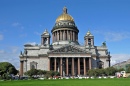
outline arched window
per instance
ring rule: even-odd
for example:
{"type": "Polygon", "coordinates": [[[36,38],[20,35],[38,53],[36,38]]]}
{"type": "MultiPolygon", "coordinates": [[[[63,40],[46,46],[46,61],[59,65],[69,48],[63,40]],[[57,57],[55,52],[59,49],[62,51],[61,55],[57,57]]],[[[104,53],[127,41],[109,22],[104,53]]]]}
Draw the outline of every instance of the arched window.
{"type": "Polygon", "coordinates": [[[99,69],[102,69],[104,66],[104,62],[100,61],[99,60],[98,65],[99,69]]]}
{"type": "Polygon", "coordinates": [[[37,62],[33,61],[31,62],[30,63],[30,69],[37,69],[37,62]]]}
{"type": "Polygon", "coordinates": [[[47,38],[44,38],[44,42],[43,40],[44,43],[42,44],[47,44],[47,38]]]}
{"type": "Polygon", "coordinates": [[[31,69],[35,69],[35,66],[33,65],[32,64],[31,69]]]}
{"type": "Polygon", "coordinates": [[[91,39],[88,39],[88,45],[91,45],[91,39]]]}

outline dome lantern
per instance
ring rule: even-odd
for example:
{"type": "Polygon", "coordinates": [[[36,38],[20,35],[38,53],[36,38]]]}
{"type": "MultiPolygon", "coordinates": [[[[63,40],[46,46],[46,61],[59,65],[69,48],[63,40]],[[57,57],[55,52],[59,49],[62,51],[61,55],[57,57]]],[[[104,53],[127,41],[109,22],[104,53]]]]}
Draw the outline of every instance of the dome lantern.
{"type": "Polygon", "coordinates": [[[66,14],[67,14],[67,8],[65,6],[63,9],[63,13],[66,14]]]}

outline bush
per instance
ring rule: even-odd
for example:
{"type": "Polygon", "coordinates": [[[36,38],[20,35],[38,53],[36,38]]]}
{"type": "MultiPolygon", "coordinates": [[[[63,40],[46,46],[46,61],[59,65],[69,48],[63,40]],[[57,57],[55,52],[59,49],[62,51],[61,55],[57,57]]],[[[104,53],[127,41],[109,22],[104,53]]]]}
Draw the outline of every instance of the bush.
{"type": "Polygon", "coordinates": [[[44,75],[45,78],[47,78],[55,76],[59,76],[61,74],[59,72],[51,71],[40,70],[34,69],[32,69],[28,71],[23,74],[30,76],[31,79],[34,78],[32,79],[40,77],[40,75],[44,75]]]}
{"type": "Polygon", "coordinates": [[[113,67],[108,67],[110,68],[102,69],[92,69],[88,71],[88,75],[91,76],[96,76],[94,77],[100,76],[104,76],[105,75],[106,76],[115,75],[115,74],[117,71],[118,70],[113,67]]]}
{"type": "Polygon", "coordinates": [[[126,71],[128,73],[130,73],[130,66],[129,66],[126,71]]]}

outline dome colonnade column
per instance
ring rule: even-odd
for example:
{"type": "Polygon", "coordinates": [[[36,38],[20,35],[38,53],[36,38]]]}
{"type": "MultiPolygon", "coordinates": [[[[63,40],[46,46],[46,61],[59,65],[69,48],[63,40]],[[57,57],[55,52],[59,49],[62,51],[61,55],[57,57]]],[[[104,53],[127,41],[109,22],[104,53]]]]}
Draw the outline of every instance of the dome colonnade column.
{"type": "Polygon", "coordinates": [[[69,41],[76,41],[78,38],[77,39],[78,35],[77,37],[77,32],[70,30],[60,30],[56,31],[52,33],[53,37],[53,42],[66,40],[69,41]]]}

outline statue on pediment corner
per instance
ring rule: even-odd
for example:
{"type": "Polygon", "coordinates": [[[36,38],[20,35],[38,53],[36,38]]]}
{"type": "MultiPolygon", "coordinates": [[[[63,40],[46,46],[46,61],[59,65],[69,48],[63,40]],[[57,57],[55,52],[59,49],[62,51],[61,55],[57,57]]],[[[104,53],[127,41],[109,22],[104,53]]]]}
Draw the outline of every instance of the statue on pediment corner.
{"type": "Polygon", "coordinates": [[[103,47],[106,47],[106,42],[105,40],[102,44],[103,47]]]}

